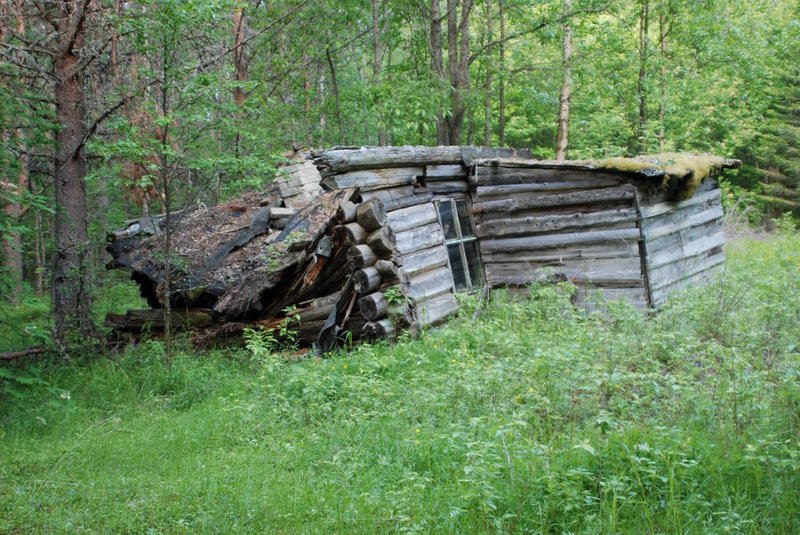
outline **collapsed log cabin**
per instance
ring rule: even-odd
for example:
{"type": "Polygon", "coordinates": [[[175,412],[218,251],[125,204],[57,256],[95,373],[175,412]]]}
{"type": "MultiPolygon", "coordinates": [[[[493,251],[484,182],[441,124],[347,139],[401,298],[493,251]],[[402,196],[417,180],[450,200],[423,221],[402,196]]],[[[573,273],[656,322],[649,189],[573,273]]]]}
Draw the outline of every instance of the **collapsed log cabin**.
{"type": "Polygon", "coordinates": [[[245,328],[284,328],[295,333],[299,344],[326,351],[343,338],[388,338],[403,330],[416,332],[446,320],[460,309],[455,293],[481,288],[524,287],[538,281],[569,281],[576,286],[576,304],[591,309],[598,301],[623,299],[642,309],[662,306],[670,292],[711,278],[724,263],[721,198],[717,177],[721,170],[738,166],[738,162],[706,155],[667,154],[642,158],[560,162],[533,160],[527,151],[465,147],[382,147],[378,148],[340,148],[310,153],[308,160],[287,166],[264,192],[254,192],[219,206],[174,214],[168,229],[163,218],[146,218],[110,235],[111,267],[127,268],[154,310],[109,316],[106,323],[118,333],[135,337],[146,323],[155,330],[165,322],[157,313],[170,299],[176,326],[190,326],[201,345],[239,338],[245,328]],[[164,252],[166,232],[171,233],[173,251],[164,252]]]}

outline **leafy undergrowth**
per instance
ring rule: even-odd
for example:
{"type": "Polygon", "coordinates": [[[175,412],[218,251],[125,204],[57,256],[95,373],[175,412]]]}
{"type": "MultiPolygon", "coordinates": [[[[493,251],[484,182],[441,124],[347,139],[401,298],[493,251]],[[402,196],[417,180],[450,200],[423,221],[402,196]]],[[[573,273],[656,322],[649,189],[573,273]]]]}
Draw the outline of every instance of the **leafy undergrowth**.
{"type": "Polygon", "coordinates": [[[0,531],[26,533],[92,532],[131,533],[798,533],[800,526],[800,240],[797,236],[763,241],[740,241],[729,247],[729,267],[719,283],[678,296],[656,317],[647,318],[621,304],[611,303],[609,316],[584,317],[570,308],[570,287],[534,287],[527,301],[497,295],[478,321],[471,320],[475,302],[467,302],[461,318],[416,340],[361,346],[329,358],[287,361],[246,351],[178,355],[167,368],[161,345],[150,342],[121,356],[45,368],[46,387],[32,386],[24,400],[5,399],[0,416],[0,531]]]}

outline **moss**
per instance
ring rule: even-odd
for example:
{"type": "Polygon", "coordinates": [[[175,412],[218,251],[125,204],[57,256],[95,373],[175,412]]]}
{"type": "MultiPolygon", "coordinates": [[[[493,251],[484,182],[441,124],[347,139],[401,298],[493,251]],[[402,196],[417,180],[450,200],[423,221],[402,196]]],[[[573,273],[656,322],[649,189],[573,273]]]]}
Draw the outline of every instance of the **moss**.
{"type": "Polygon", "coordinates": [[[678,199],[690,198],[707,177],[720,171],[725,164],[725,160],[720,157],[707,154],[685,153],[663,153],[661,154],[641,156],[634,158],[609,158],[595,162],[598,168],[639,174],[655,177],[663,177],[663,186],[668,191],[671,198],[678,199]]]}

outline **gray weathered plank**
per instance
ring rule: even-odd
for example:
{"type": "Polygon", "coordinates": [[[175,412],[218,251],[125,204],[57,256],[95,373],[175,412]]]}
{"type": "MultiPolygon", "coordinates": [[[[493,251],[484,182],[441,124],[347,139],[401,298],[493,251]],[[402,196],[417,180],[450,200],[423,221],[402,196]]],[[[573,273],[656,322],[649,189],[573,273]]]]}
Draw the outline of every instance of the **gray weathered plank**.
{"type": "Polygon", "coordinates": [[[447,266],[428,271],[423,272],[411,278],[408,282],[403,284],[406,295],[413,303],[430,299],[444,293],[453,291],[454,284],[452,274],[447,266]]]}
{"type": "Polygon", "coordinates": [[[469,183],[465,180],[442,180],[440,181],[435,181],[427,182],[427,189],[434,195],[446,195],[456,193],[465,193],[469,192],[469,183]]]}
{"type": "Polygon", "coordinates": [[[483,222],[476,226],[477,236],[481,238],[494,238],[512,236],[530,235],[570,230],[591,226],[626,223],[634,223],[637,218],[636,210],[629,208],[620,208],[620,209],[591,212],[579,212],[567,214],[552,214],[535,216],[529,215],[522,217],[511,217],[483,222]]]}
{"type": "Polygon", "coordinates": [[[332,190],[348,188],[386,188],[401,185],[409,185],[414,183],[417,177],[423,175],[424,167],[402,167],[400,168],[382,168],[351,171],[329,176],[323,179],[321,183],[322,187],[327,190],[332,190]]]}
{"type": "Polygon", "coordinates": [[[444,234],[438,222],[434,222],[424,226],[400,232],[396,234],[396,247],[399,253],[404,256],[410,253],[420,250],[429,248],[444,243],[444,234]]]}
{"type": "Polygon", "coordinates": [[[671,285],[678,281],[714,267],[725,262],[725,253],[721,250],[715,253],[699,255],[687,258],[655,268],[650,270],[650,287],[655,291],[671,285]]]}
{"type": "Polygon", "coordinates": [[[633,199],[636,191],[632,185],[622,185],[613,187],[590,190],[581,190],[569,192],[537,195],[521,194],[514,195],[507,198],[473,203],[473,209],[476,214],[488,212],[511,212],[568,205],[588,205],[607,202],[619,202],[629,206],[633,199]]]}
{"type": "Polygon", "coordinates": [[[619,243],[555,247],[533,251],[515,252],[510,253],[501,251],[492,253],[482,252],[483,261],[497,263],[518,261],[533,263],[540,262],[570,260],[585,260],[611,258],[620,258],[639,259],[639,248],[637,243],[617,242],[619,243]]]}
{"type": "Polygon", "coordinates": [[[431,202],[419,205],[405,208],[393,211],[388,214],[388,223],[397,234],[408,230],[425,226],[438,220],[435,206],[431,202]]]}
{"type": "Polygon", "coordinates": [[[671,295],[687,288],[715,280],[723,271],[725,264],[724,262],[709,267],[702,271],[688,277],[679,280],[670,285],[659,289],[653,292],[653,300],[654,306],[659,307],[663,305],[671,295]]]}
{"type": "Polygon", "coordinates": [[[689,199],[678,202],[664,202],[641,207],[642,218],[647,219],[666,214],[672,213],[678,210],[693,206],[719,202],[720,197],[720,193],[719,189],[715,189],[704,193],[698,193],[689,199]]]}
{"type": "Polygon", "coordinates": [[[603,176],[570,180],[539,182],[534,182],[518,184],[480,186],[476,187],[475,198],[480,201],[487,200],[498,197],[504,197],[510,195],[530,193],[577,190],[584,189],[593,189],[618,186],[624,184],[621,180],[611,177],[601,177],[603,176]]]}
{"type": "Polygon", "coordinates": [[[415,307],[414,315],[416,328],[422,328],[439,324],[451,316],[455,315],[459,310],[459,305],[455,296],[451,293],[446,293],[427,300],[418,302],[415,307]]]}
{"type": "Polygon", "coordinates": [[[656,251],[647,251],[647,262],[648,270],[652,270],[656,268],[676,261],[685,258],[695,256],[714,249],[722,247],[726,241],[721,228],[710,235],[702,234],[698,237],[690,241],[680,243],[672,247],[663,248],[656,251]]]}
{"type": "Polygon", "coordinates": [[[480,244],[482,252],[488,253],[501,251],[508,252],[527,251],[562,246],[583,244],[616,243],[620,242],[629,243],[637,242],[640,238],[639,228],[580,232],[516,238],[506,238],[490,240],[481,240],[480,244]]]}
{"type": "Polygon", "coordinates": [[[425,168],[425,177],[427,181],[443,179],[462,178],[466,178],[469,170],[460,164],[450,164],[448,165],[427,165],[425,168]]]}
{"type": "Polygon", "coordinates": [[[716,220],[722,219],[723,215],[723,210],[721,205],[715,205],[704,211],[693,215],[687,216],[681,212],[677,213],[671,218],[661,220],[661,224],[653,225],[646,225],[644,228],[645,241],[653,241],[659,238],[697,226],[701,226],[716,220]]]}

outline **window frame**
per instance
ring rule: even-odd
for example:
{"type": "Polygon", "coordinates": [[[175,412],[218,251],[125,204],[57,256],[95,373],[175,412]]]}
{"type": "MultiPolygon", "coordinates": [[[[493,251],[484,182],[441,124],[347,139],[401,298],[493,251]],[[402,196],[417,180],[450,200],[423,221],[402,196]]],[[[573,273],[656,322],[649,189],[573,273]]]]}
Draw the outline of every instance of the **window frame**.
{"type": "Polygon", "coordinates": [[[447,261],[450,272],[455,273],[450,259],[449,246],[457,245],[459,251],[467,286],[462,289],[457,288],[457,283],[454,276],[454,283],[453,290],[457,292],[469,292],[477,288],[484,281],[483,268],[480,255],[480,249],[474,221],[469,209],[471,204],[469,197],[447,197],[434,200],[436,209],[437,219],[443,231],[445,248],[447,252],[447,261]],[[448,239],[446,230],[441,216],[440,205],[444,203],[449,203],[451,207],[456,238],[448,239]],[[465,244],[475,242],[476,260],[478,280],[474,280],[469,268],[470,264],[465,244]],[[466,202],[468,225],[471,235],[465,237],[462,232],[463,224],[458,208],[458,201],[466,202]]]}

